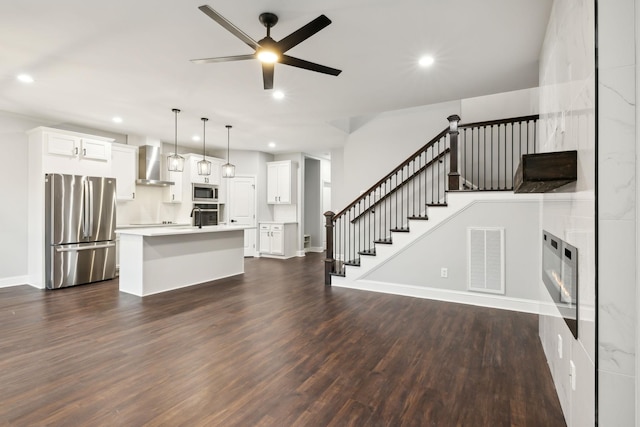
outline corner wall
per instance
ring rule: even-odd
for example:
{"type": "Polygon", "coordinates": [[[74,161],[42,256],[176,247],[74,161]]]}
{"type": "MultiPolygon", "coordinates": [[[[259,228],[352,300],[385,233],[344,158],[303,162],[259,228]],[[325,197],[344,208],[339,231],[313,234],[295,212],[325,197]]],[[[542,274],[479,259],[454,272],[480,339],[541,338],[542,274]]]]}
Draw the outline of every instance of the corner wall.
{"type": "MultiPolygon", "coordinates": [[[[578,180],[551,193],[544,194],[540,212],[541,226],[538,237],[546,230],[578,248],[578,338],[574,339],[542,282],[539,266],[537,274],[541,304],[552,309],[547,315],[540,314],[539,331],[541,340],[568,426],[590,426],[596,423],[595,397],[596,335],[595,309],[596,297],[596,256],[595,155],[596,145],[595,122],[595,15],[594,2],[585,0],[563,0],[554,2],[540,58],[540,93],[539,152],[578,150],[578,180]],[[575,391],[571,384],[571,362],[575,365],[575,391]]],[[[600,425],[632,425],[605,422],[600,425]]],[[[601,412],[601,422],[608,418],[601,412]]]]}

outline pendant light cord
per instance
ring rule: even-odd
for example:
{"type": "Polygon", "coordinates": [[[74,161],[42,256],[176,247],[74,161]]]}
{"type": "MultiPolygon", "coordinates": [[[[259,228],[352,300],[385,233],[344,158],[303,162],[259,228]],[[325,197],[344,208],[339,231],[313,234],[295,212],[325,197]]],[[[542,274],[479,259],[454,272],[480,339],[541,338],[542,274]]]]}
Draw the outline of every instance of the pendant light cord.
{"type": "Polygon", "coordinates": [[[227,159],[227,164],[230,164],[230,148],[229,150],[230,144],[230,130],[232,126],[230,125],[226,125],[226,127],[228,131],[228,142],[227,159]]]}
{"type": "Polygon", "coordinates": [[[175,109],[171,110],[175,113],[175,138],[174,155],[177,155],[177,116],[180,111],[179,109],[175,109]]]}
{"type": "Polygon", "coordinates": [[[203,161],[205,160],[206,144],[206,123],[208,120],[208,118],[201,118],[201,119],[203,122],[203,161]]]}

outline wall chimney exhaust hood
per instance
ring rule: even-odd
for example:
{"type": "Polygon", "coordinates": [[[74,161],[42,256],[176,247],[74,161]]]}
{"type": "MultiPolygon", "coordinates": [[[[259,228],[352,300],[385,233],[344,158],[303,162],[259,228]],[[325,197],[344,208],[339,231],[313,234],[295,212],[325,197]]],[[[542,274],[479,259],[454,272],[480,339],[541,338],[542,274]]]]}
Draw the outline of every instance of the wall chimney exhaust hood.
{"type": "Polygon", "coordinates": [[[139,146],[138,173],[138,178],[135,183],[139,185],[156,186],[165,186],[174,185],[174,182],[161,180],[160,175],[161,155],[159,147],[149,145],[139,146]]]}

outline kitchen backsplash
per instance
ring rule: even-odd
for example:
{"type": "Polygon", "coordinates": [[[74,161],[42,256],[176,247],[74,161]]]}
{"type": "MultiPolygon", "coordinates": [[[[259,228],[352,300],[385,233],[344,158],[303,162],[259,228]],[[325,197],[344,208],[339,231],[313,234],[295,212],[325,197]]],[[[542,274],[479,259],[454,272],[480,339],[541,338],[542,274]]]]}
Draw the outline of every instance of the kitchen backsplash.
{"type": "Polygon", "coordinates": [[[136,196],[133,201],[121,202],[117,202],[117,224],[121,225],[151,223],[161,223],[164,221],[176,222],[179,205],[172,204],[163,202],[165,187],[136,186],[136,196]]]}

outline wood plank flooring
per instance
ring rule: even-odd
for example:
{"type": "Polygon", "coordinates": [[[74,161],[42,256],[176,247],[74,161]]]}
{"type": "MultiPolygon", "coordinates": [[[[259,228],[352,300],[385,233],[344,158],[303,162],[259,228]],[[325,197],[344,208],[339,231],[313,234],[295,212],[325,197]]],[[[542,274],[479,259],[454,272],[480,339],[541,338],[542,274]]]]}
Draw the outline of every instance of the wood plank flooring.
{"type": "Polygon", "coordinates": [[[245,275],[144,298],[118,293],[117,280],[49,292],[24,286],[0,289],[0,425],[31,426],[504,426],[565,426],[563,416],[537,334],[537,317],[533,315],[324,286],[322,254],[311,254],[290,260],[247,259],[245,275]]]}

